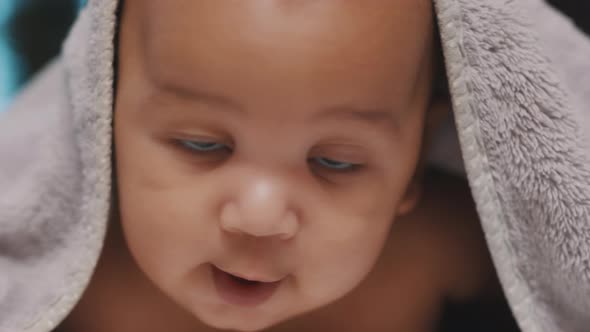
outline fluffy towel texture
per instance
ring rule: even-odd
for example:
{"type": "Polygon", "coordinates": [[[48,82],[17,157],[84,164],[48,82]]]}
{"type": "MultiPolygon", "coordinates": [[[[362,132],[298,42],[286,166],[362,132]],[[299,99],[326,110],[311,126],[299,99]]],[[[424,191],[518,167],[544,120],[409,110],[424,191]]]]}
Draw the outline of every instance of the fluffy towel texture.
{"type": "MultiPolygon", "coordinates": [[[[540,0],[436,0],[436,7],[453,101],[455,123],[467,174],[496,267],[512,309],[524,332],[586,331],[590,325],[590,143],[583,135],[589,130],[590,79],[590,42],[565,19],[540,0]]],[[[111,134],[113,40],[116,23],[117,0],[91,0],[77,22],[64,48],[64,53],[22,94],[12,110],[0,116],[0,332],[31,331],[48,332],[64,318],[79,299],[91,276],[102,246],[111,199],[111,134]]],[[[444,154],[443,161],[434,154],[432,159],[461,170],[461,154],[444,154]]]]}

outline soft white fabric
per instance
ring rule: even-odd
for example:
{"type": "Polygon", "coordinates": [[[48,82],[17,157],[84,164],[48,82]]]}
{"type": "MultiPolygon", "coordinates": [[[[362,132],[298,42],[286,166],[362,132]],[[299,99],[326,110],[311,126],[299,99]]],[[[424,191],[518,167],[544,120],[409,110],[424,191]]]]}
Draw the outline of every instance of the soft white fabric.
{"type": "MultiPolygon", "coordinates": [[[[587,331],[590,324],[590,183],[589,142],[584,136],[590,128],[590,41],[566,19],[540,0],[435,0],[454,110],[454,125],[448,124],[432,154],[433,161],[467,175],[495,264],[509,302],[521,328],[526,332],[587,331]]],[[[0,332],[31,331],[50,332],[71,310],[88,284],[102,247],[111,199],[111,138],[113,67],[116,0],[90,0],[74,27],[61,56],[25,90],[11,110],[0,115],[0,332]]]]}

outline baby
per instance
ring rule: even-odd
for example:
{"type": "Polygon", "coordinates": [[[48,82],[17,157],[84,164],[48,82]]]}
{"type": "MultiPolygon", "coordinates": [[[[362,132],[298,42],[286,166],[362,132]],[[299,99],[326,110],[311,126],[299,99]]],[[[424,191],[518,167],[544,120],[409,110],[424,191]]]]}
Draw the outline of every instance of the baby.
{"type": "Polygon", "coordinates": [[[426,168],[425,155],[432,133],[448,113],[450,100],[433,88],[441,65],[430,0],[345,1],[269,0],[246,1],[128,0],[121,6],[117,56],[117,75],[114,130],[116,201],[104,250],[92,280],[77,306],[57,330],[61,332],[128,331],[204,332],[225,330],[252,331],[438,331],[448,302],[468,302],[483,298],[495,299],[500,293],[466,181],[426,168]]]}

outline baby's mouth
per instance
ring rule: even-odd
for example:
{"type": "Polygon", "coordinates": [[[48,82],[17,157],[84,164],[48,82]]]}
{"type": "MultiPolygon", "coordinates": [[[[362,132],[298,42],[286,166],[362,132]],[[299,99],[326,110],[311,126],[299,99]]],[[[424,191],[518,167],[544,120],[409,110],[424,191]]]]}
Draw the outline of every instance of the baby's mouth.
{"type": "Polygon", "coordinates": [[[211,263],[212,276],[215,287],[218,293],[223,300],[234,305],[252,307],[259,305],[267,301],[275,292],[283,279],[277,281],[269,282],[246,279],[224,271],[211,263]]]}

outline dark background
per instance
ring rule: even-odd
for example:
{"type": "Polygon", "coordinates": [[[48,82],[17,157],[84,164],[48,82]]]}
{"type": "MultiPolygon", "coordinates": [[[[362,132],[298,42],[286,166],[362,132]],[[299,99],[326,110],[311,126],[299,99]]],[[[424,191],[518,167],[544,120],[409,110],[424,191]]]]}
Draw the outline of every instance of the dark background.
{"type": "Polygon", "coordinates": [[[575,21],[577,25],[585,31],[590,34],[590,1],[586,0],[548,0],[553,6],[561,10],[569,16],[575,21]]]}
{"type": "Polygon", "coordinates": [[[19,58],[20,68],[18,72],[17,84],[21,84],[45,65],[47,61],[59,53],[61,44],[77,14],[80,5],[79,0],[17,0],[18,4],[7,24],[8,45],[19,58]]]}

